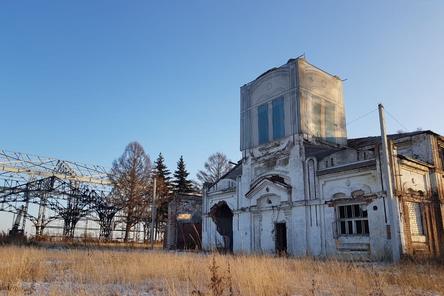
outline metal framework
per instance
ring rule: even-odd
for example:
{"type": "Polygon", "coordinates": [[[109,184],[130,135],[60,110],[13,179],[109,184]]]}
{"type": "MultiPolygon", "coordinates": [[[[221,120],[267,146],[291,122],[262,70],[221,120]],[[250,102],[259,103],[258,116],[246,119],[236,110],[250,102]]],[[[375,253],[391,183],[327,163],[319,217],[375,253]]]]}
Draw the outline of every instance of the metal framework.
{"type": "Polygon", "coordinates": [[[104,167],[96,165],[88,165],[75,162],[46,157],[44,157],[28,154],[0,150],[0,176],[10,173],[18,176],[19,177],[50,177],[54,176],[60,179],[102,185],[109,185],[111,184],[108,178],[108,172],[104,167]]]}
{"type": "Polygon", "coordinates": [[[11,232],[15,234],[23,233],[27,219],[35,226],[36,236],[41,236],[49,223],[55,220],[63,220],[63,236],[72,238],[77,224],[82,218],[91,217],[100,225],[100,236],[104,238],[110,238],[114,216],[122,209],[113,202],[113,192],[107,171],[103,166],[82,164],[75,162],[15,152],[0,150],[0,211],[9,212],[15,215],[14,223],[11,232]],[[36,210],[33,214],[30,209],[33,204],[36,210]]]}

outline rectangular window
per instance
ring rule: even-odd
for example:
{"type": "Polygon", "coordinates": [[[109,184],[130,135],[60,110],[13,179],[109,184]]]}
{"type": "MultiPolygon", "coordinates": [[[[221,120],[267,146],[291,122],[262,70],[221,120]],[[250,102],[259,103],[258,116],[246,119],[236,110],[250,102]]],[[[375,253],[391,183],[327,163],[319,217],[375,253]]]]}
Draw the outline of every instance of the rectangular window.
{"type": "Polygon", "coordinates": [[[411,202],[407,202],[409,220],[411,236],[412,236],[412,241],[424,242],[425,240],[425,233],[423,223],[423,219],[422,214],[421,207],[419,203],[411,202]]]}
{"type": "Polygon", "coordinates": [[[258,107],[258,126],[259,144],[263,144],[268,142],[269,141],[268,120],[268,104],[264,104],[259,106],[258,107]]]}
{"type": "Polygon", "coordinates": [[[338,229],[339,235],[345,236],[346,235],[353,235],[368,236],[369,234],[368,214],[366,209],[363,209],[364,204],[353,204],[351,205],[337,206],[338,224],[338,229]]]}
{"type": "Polygon", "coordinates": [[[285,98],[281,97],[280,98],[273,100],[272,104],[273,116],[272,121],[273,119],[273,139],[276,140],[281,138],[284,137],[285,132],[284,123],[284,99],[285,98]]]}

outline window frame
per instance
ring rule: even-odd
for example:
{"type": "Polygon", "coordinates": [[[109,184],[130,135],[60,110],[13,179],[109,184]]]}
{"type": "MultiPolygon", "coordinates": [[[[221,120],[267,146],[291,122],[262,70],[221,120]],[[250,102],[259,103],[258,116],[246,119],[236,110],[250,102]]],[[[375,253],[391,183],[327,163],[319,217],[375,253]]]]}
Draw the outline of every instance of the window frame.
{"type": "Polygon", "coordinates": [[[258,119],[257,120],[258,142],[259,145],[265,144],[269,142],[270,141],[269,128],[269,116],[268,111],[269,108],[268,103],[260,104],[257,108],[258,119]],[[266,128],[262,129],[262,126],[266,128]]]}
{"type": "Polygon", "coordinates": [[[273,140],[278,140],[285,137],[285,101],[283,96],[273,99],[271,103],[272,107],[272,124],[273,140]]]}
{"type": "Polygon", "coordinates": [[[426,242],[427,238],[427,230],[425,218],[424,207],[422,203],[414,201],[406,201],[407,212],[409,221],[409,230],[412,242],[420,242],[418,243],[426,242]],[[415,217],[415,224],[412,220],[412,213],[415,217]],[[415,227],[419,231],[417,232],[413,231],[415,227]]]}
{"type": "Polygon", "coordinates": [[[369,228],[368,214],[368,210],[363,210],[362,206],[366,205],[366,203],[356,203],[352,203],[340,204],[335,207],[336,215],[337,236],[342,237],[369,237],[370,233],[369,228]],[[359,216],[355,214],[356,208],[357,206],[359,209],[359,216]],[[351,214],[348,213],[348,207],[350,207],[351,214]],[[343,216],[342,214],[341,208],[343,208],[344,214],[343,216]],[[358,229],[358,224],[360,228],[361,227],[359,232],[358,229]],[[344,232],[342,225],[344,225],[344,232]]]}

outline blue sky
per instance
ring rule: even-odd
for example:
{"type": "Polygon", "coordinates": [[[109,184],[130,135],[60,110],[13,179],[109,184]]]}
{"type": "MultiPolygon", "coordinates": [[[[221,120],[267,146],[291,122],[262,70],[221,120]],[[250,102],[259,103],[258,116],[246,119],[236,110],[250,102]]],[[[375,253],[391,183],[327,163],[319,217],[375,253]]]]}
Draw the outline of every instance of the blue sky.
{"type": "MultiPolygon", "coordinates": [[[[290,58],[304,53],[310,62],[347,80],[344,84],[347,122],[376,108],[379,101],[410,131],[419,127],[443,134],[444,85],[442,70],[444,66],[444,2],[436,0],[408,1],[124,1],[41,1],[0,1],[0,77],[1,127],[0,148],[108,166],[120,155],[128,142],[135,140],[141,142],[153,160],[162,151],[171,170],[175,169],[178,157],[182,154],[193,177],[209,155],[217,151],[225,152],[232,160],[239,160],[239,87],[271,67],[283,64],[290,58]]],[[[347,126],[349,138],[379,133],[376,112],[347,126]]],[[[403,127],[388,117],[389,131],[395,132],[403,127]]]]}

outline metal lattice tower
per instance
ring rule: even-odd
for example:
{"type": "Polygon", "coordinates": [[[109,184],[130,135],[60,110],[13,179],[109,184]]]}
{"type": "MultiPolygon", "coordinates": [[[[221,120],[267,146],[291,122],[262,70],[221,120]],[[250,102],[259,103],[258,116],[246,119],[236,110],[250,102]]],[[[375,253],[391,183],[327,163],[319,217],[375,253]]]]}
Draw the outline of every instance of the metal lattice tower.
{"type": "MultiPolygon", "coordinates": [[[[111,205],[109,201],[112,197],[112,188],[107,171],[104,167],[96,165],[89,165],[53,158],[15,152],[0,150],[0,211],[5,211],[24,218],[21,226],[23,231],[25,224],[25,219],[29,219],[35,226],[37,236],[42,234],[44,229],[48,223],[56,219],[64,220],[63,232],[64,236],[72,237],[77,223],[80,219],[89,215],[95,214],[101,229],[101,234],[109,236],[112,220],[119,209],[111,205]],[[30,204],[39,207],[36,216],[29,213],[30,204]],[[51,214],[47,213],[47,209],[51,210],[51,214]]],[[[14,223],[14,229],[18,228],[19,221],[14,223]]]]}

